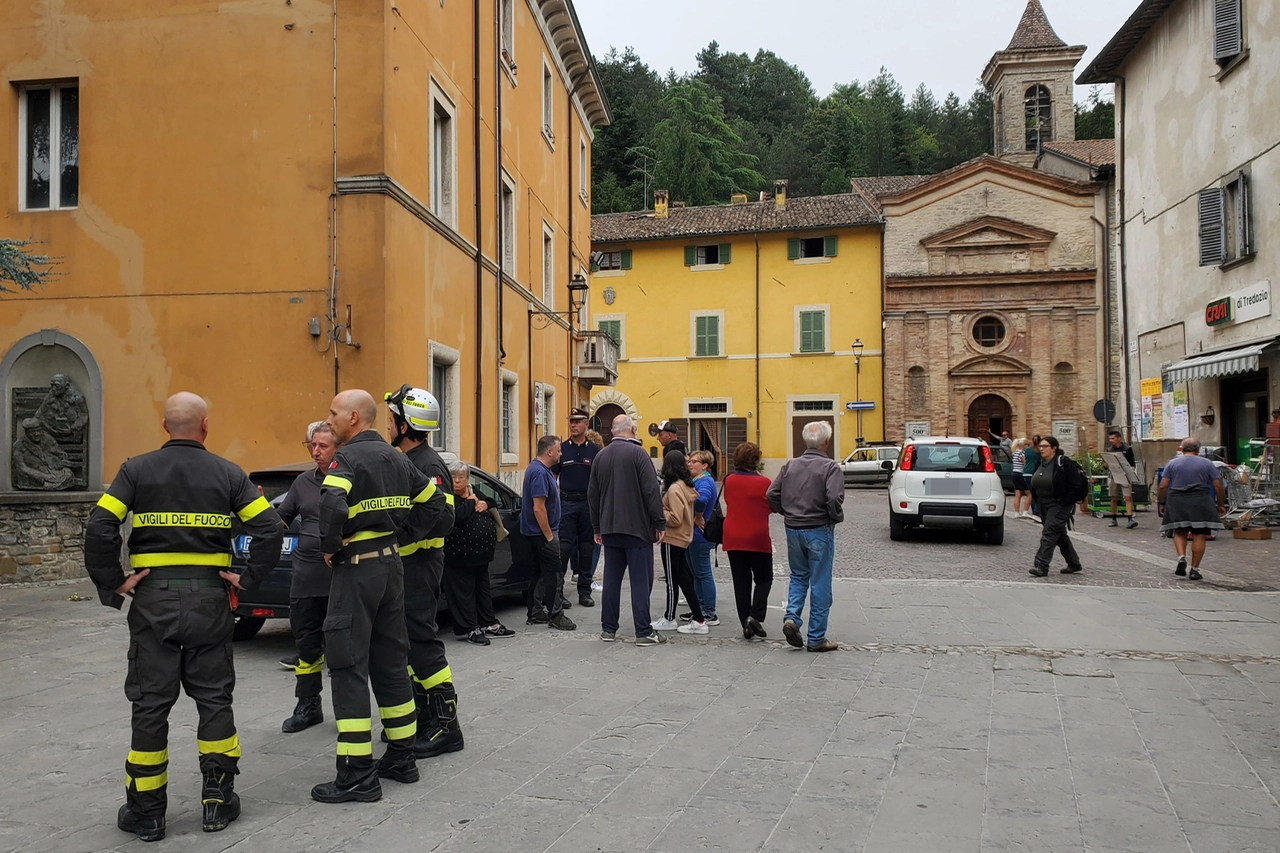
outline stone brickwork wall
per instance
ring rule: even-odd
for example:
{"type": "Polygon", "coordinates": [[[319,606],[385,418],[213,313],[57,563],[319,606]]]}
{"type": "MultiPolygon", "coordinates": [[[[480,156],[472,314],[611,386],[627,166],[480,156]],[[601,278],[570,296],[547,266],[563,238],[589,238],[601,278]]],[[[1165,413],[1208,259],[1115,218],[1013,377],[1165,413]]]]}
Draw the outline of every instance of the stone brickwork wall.
{"type": "Polygon", "coordinates": [[[85,524],[89,513],[100,495],[96,493],[59,493],[55,494],[9,493],[0,495],[0,584],[58,580],[85,577],[83,545],[85,524]]]}

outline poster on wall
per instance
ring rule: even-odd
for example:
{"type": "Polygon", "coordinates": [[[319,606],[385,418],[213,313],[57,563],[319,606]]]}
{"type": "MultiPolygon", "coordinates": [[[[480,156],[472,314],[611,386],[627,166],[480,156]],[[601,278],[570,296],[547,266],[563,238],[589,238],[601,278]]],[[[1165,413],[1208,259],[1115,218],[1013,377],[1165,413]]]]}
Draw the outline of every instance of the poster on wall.
{"type": "Polygon", "coordinates": [[[930,434],[930,421],[907,421],[905,424],[905,437],[908,439],[914,439],[926,436],[930,434]]]}
{"type": "Polygon", "coordinates": [[[1068,456],[1075,456],[1077,452],[1077,426],[1075,421],[1063,420],[1054,420],[1052,424],[1052,433],[1059,443],[1060,450],[1068,456]]]}
{"type": "Polygon", "coordinates": [[[1184,388],[1175,390],[1171,395],[1173,416],[1173,439],[1183,439],[1190,436],[1189,409],[1187,392],[1184,388]]]}
{"type": "Polygon", "coordinates": [[[1163,420],[1160,410],[1163,404],[1162,389],[1162,380],[1158,378],[1142,380],[1140,384],[1142,421],[1140,435],[1142,439],[1163,439],[1163,420]]]}

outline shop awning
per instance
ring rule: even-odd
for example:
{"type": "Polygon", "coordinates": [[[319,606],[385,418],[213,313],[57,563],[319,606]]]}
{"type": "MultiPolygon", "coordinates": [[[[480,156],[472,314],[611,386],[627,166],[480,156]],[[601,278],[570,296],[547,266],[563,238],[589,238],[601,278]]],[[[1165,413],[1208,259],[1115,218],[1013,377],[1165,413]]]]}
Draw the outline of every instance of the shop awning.
{"type": "Polygon", "coordinates": [[[1260,356],[1274,341],[1268,341],[1263,343],[1191,358],[1175,363],[1164,370],[1164,378],[1171,383],[1178,383],[1257,371],[1259,367],[1260,356]]]}

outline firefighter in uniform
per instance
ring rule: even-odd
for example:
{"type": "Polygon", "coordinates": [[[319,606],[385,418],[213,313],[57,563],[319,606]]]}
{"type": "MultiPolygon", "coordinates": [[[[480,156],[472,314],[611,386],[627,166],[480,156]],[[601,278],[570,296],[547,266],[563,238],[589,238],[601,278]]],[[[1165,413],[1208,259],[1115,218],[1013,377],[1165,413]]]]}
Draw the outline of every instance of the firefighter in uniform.
{"type": "Polygon", "coordinates": [[[457,696],[443,643],[437,636],[437,617],[444,566],[444,537],[452,530],[455,516],[451,476],[442,458],[427,442],[427,433],[439,429],[440,408],[435,398],[427,391],[405,384],[397,392],[384,395],[392,416],[389,426],[392,446],[396,447],[445,494],[448,510],[431,525],[425,537],[417,540],[402,536],[399,549],[405,572],[405,614],[409,648],[409,663],[418,715],[418,733],[414,748],[418,758],[428,758],[464,749],[464,738],[457,720],[457,696]]]}
{"type": "Polygon", "coordinates": [[[313,787],[312,798],[321,802],[372,802],[381,798],[380,777],[411,784],[419,779],[413,746],[418,726],[408,667],[409,648],[404,617],[404,574],[397,547],[402,526],[413,539],[423,538],[436,516],[447,510],[443,492],[376,432],[377,404],[368,392],[348,389],[334,397],[328,420],[340,445],[321,487],[319,528],[322,550],[333,568],[328,614],[324,622],[325,646],[338,733],[336,780],[313,787]],[[370,681],[377,701],[383,729],[388,737],[388,748],[376,765],[372,759],[370,681]],[[415,504],[428,504],[427,512],[410,513],[415,504]]]}
{"type": "Polygon", "coordinates": [[[127,616],[130,633],[125,695],[133,703],[131,747],[125,764],[126,800],[118,812],[118,828],[148,842],[164,838],[167,801],[168,715],[182,687],[195,702],[199,716],[197,741],[202,778],[203,830],[220,831],[240,815],[240,803],[233,784],[241,751],[232,711],[232,695],[235,679],[232,656],[233,617],[226,584],[251,590],[260,583],[278,562],[283,534],[279,518],[241,468],[204,449],[208,425],[206,401],[191,393],[178,393],[166,401],[163,425],[171,438],[158,450],[127,460],[90,515],[86,528],[85,564],[103,603],[120,609],[127,593],[134,597],[127,616]],[[247,569],[243,576],[220,570],[230,568],[233,515],[252,538],[247,569]],[[126,578],[121,567],[121,526],[129,512],[134,514],[128,542],[132,574],[126,578]]]}

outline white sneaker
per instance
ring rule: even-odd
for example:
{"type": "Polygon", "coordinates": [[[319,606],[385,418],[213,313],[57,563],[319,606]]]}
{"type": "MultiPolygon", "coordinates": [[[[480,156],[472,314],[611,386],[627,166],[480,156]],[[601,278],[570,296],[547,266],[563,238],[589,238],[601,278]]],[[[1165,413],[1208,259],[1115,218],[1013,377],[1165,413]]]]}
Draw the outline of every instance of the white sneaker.
{"type": "Polygon", "coordinates": [[[601,581],[596,581],[591,584],[591,589],[594,591],[599,592],[603,591],[603,585],[601,581]]]}
{"type": "Polygon", "coordinates": [[[680,627],[676,621],[664,619],[652,620],[652,629],[664,631],[678,630],[680,627]]]}
{"type": "Polygon", "coordinates": [[[708,634],[709,630],[706,622],[696,622],[692,621],[681,626],[676,629],[679,633],[686,634],[708,634]]]}

